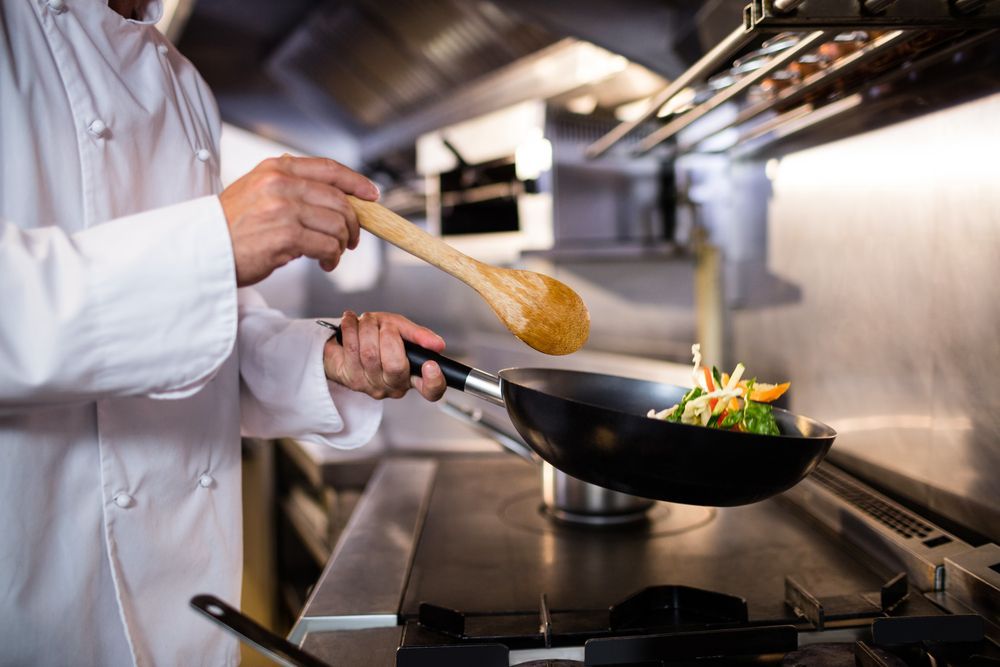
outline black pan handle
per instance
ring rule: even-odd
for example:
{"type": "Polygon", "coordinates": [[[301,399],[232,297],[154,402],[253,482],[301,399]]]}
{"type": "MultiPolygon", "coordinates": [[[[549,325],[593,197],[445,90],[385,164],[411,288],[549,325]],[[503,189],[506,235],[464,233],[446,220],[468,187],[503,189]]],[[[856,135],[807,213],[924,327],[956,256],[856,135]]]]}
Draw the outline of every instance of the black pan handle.
{"type": "Polygon", "coordinates": [[[201,594],[190,599],[191,606],[220,625],[229,632],[278,664],[287,667],[328,667],[330,666],[305,651],[261,626],[251,619],[213,595],[201,594]]]}
{"type": "MultiPolygon", "coordinates": [[[[455,360],[444,356],[408,341],[403,342],[410,365],[410,375],[420,376],[422,365],[428,361],[435,361],[441,369],[448,387],[471,394],[495,404],[503,406],[504,404],[500,388],[500,380],[496,375],[474,368],[455,360]]],[[[339,326],[325,320],[317,320],[316,323],[331,330],[338,343],[342,343],[342,334],[339,326]]]]}

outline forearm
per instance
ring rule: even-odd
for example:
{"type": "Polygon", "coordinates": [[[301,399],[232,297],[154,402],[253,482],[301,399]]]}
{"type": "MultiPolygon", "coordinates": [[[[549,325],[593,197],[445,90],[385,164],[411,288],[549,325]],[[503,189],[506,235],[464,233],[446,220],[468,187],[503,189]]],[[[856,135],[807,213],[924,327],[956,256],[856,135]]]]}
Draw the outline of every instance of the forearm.
{"type": "Polygon", "coordinates": [[[240,325],[238,341],[241,372],[241,410],[243,435],[258,437],[297,437],[341,448],[358,447],[369,441],[378,427],[382,412],[381,402],[328,381],[323,367],[323,348],[329,335],[310,320],[293,320],[268,307],[254,290],[240,290],[240,325]]]}
{"type": "Polygon", "coordinates": [[[0,223],[0,412],[12,412],[58,404],[89,401],[110,396],[192,393],[217,370],[233,349],[237,321],[236,286],[231,247],[224,217],[216,197],[207,197],[101,224],[71,236],[56,227],[25,231],[10,223],[0,223]]]}

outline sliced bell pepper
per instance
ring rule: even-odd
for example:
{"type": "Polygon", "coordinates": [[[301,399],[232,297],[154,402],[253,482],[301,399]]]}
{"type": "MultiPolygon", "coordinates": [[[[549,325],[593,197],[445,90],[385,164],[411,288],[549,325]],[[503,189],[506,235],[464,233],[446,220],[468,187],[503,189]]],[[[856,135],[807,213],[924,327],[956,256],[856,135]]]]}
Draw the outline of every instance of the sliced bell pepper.
{"type": "Polygon", "coordinates": [[[756,383],[750,395],[752,401],[764,403],[769,403],[775,400],[784,394],[790,388],[790,382],[786,382],[781,384],[776,385],[764,383],[756,383]]]}

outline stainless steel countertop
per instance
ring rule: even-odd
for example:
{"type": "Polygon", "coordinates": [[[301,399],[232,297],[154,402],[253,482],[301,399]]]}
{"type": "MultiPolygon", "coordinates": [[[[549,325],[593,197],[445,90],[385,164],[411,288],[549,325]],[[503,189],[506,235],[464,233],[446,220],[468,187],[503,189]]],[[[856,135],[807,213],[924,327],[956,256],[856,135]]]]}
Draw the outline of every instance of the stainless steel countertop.
{"type": "Polygon", "coordinates": [[[290,640],[299,644],[309,633],[393,627],[397,626],[397,615],[421,521],[432,486],[436,465],[433,461],[418,459],[395,459],[381,463],[369,483],[290,635],[290,640]]]}
{"type": "Polygon", "coordinates": [[[456,608],[479,608],[499,596],[503,608],[519,608],[540,590],[548,591],[573,608],[601,608],[649,583],[684,583],[747,597],[752,618],[776,618],[788,613],[782,597],[784,574],[794,574],[819,595],[878,590],[883,578],[847,554],[842,544],[777,501],[719,510],[673,505],[667,510],[669,521],[683,521],[689,513],[704,512],[707,517],[692,524],[693,529],[667,538],[654,534],[650,540],[626,535],[610,540],[594,540],[576,531],[542,527],[538,536],[498,523],[499,533],[475,536],[471,528],[493,515],[498,498],[539,493],[531,467],[511,457],[473,455],[435,460],[410,458],[388,459],[381,462],[292,632],[289,639],[330,664],[392,665],[403,632],[397,615],[415,599],[426,599],[431,591],[439,603],[456,608]],[[450,506],[471,486],[477,489],[468,507],[456,507],[456,518],[425,525],[425,519],[450,506]],[[614,590],[578,586],[573,573],[585,573],[596,567],[603,571],[614,590]],[[419,540],[429,541],[422,551],[423,567],[413,565],[419,540]],[[498,567],[484,567],[491,552],[498,555],[498,567]],[[486,465],[490,484],[479,484],[486,465]],[[510,579],[511,565],[520,576],[510,579]]]}

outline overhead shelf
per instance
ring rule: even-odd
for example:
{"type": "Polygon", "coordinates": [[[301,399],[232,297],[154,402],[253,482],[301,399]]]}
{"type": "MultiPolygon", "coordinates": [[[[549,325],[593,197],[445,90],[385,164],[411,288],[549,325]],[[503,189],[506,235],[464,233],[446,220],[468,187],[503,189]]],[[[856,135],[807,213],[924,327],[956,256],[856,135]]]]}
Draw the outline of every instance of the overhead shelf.
{"type": "Polygon", "coordinates": [[[743,23],[652,99],[641,116],[620,124],[586,148],[590,160],[610,153],[640,155],[666,143],[674,154],[719,150],[711,139],[726,131],[734,137],[723,150],[745,151],[821,124],[858,106],[882,87],[996,36],[1000,23],[1000,3],[995,0],[756,0],[744,8],[743,23]],[[631,141],[627,147],[619,145],[626,136],[632,137],[655,122],[639,141],[631,141]],[[737,111],[722,116],[711,113],[724,105],[737,111]]]}

